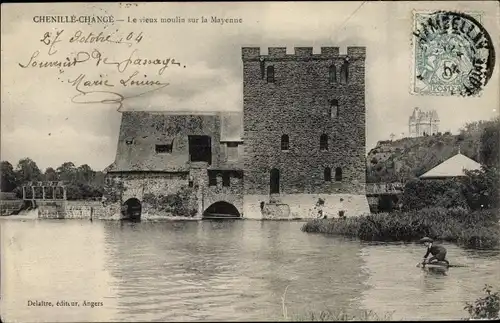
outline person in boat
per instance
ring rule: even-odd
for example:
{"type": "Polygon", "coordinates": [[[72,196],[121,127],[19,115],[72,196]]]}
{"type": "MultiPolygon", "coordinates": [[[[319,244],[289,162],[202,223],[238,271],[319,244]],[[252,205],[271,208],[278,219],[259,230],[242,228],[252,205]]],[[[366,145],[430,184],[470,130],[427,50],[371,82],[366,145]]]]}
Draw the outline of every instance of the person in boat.
{"type": "Polygon", "coordinates": [[[434,263],[440,261],[442,261],[449,265],[448,259],[447,261],[446,258],[447,249],[441,245],[434,244],[434,240],[428,237],[425,237],[420,240],[421,244],[422,242],[427,247],[427,251],[423,258],[423,260],[422,264],[424,264],[429,263],[427,264],[434,263]],[[427,257],[432,253],[432,257],[427,261],[427,257]]]}

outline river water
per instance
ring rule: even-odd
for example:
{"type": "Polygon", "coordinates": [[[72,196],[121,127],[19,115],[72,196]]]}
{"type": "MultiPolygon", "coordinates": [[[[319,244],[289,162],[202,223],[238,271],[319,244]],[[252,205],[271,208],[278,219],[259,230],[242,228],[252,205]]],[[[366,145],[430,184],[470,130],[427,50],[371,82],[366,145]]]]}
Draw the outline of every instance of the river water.
{"type": "Polygon", "coordinates": [[[355,315],[364,310],[372,310],[381,315],[392,311],[392,319],[459,319],[469,316],[463,308],[466,301],[472,301],[483,294],[482,289],[487,282],[498,289],[500,282],[500,252],[466,250],[446,243],[450,262],[469,266],[449,269],[446,275],[425,271],[415,266],[426,251],[421,245],[364,243],[343,238],[300,232],[302,222],[253,221],[249,220],[122,223],[118,222],[73,220],[18,220],[1,218],[0,222],[2,250],[1,315],[4,322],[162,321],[283,320],[285,311],[288,318],[304,317],[309,311],[342,310],[355,315]],[[28,306],[29,300],[51,302],[54,306],[28,306]],[[80,307],[57,306],[58,301],[79,302],[80,307]],[[100,306],[83,306],[83,301],[92,302],[100,306]]]}

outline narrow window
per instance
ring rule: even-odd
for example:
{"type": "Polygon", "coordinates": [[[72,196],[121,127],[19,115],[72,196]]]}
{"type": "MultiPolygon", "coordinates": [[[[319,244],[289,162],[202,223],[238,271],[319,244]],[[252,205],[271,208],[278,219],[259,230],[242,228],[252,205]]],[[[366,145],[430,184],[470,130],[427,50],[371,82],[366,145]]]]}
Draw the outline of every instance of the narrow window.
{"type": "Polygon", "coordinates": [[[344,61],[343,65],[341,67],[340,75],[340,79],[341,83],[347,84],[348,82],[348,75],[349,65],[348,61],[344,61]]]}
{"type": "Polygon", "coordinates": [[[229,172],[225,172],[224,174],[223,172],[222,183],[223,181],[223,186],[225,187],[229,187],[230,185],[230,176],[229,172]]]}
{"type": "Polygon", "coordinates": [[[326,167],[324,170],[324,181],[330,182],[332,180],[331,173],[331,169],[330,167],[326,167]]]}
{"type": "Polygon", "coordinates": [[[338,166],[335,170],[335,181],[342,181],[342,169],[339,167],[338,166]]]}
{"type": "Polygon", "coordinates": [[[330,100],[330,108],[329,106],[330,116],[332,118],[337,118],[338,116],[338,101],[337,99],[334,99],[330,100]]]}
{"type": "Polygon", "coordinates": [[[282,135],[281,140],[281,150],[284,151],[288,151],[289,149],[289,136],[285,134],[286,135],[282,135]]]}
{"type": "Polygon", "coordinates": [[[268,66],[267,69],[267,82],[270,83],[274,83],[275,80],[274,75],[274,66],[268,66]]]}
{"type": "Polygon", "coordinates": [[[329,83],[331,83],[332,84],[337,82],[336,68],[334,64],[332,64],[329,68],[329,83]]]}
{"type": "Polygon", "coordinates": [[[209,186],[217,186],[217,176],[216,172],[210,171],[208,172],[209,180],[209,186]]]}
{"type": "Polygon", "coordinates": [[[323,151],[327,151],[328,149],[328,136],[326,134],[322,134],[320,138],[320,150],[323,151]]]}

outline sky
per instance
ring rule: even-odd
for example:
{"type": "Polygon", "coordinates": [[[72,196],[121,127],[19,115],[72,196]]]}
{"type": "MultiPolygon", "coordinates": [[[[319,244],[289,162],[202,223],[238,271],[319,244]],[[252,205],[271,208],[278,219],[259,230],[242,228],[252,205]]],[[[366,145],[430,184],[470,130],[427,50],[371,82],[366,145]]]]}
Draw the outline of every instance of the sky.
{"type": "MultiPolygon", "coordinates": [[[[87,164],[96,170],[102,170],[114,161],[121,117],[116,104],[88,104],[74,103],[77,90],[72,82],[82,75],[88,80],[108,80],[115,92],[128,96],[140,94],[143,88],[120,84],[120,79],[127,79],[136,71],[135,79],[158,80],[169,85],[159,90],[124,100],[122,110],[231,111],[243,111],[241,46],[261,47],[265,55],[268,46],[287,47],[290,54],[295,46],[313,47],[315,53],[323,46],[339,47],[344,54],[347,46],[366,46],[366,150],[373,148],[379,140],[387,140],[392,132],[396,139],[408,133],[408,118],[416,106],[424,110],[436,110],[440,118],[440,131],[456,132],[467,122],[491,119],[499,114],[499,63],[498,54],[493,75],[480,97],[423,96],[411,94],[411,70],[413,65],[412,38],[412,11],[446,10],[481,13],[481,22],[492,38],[496,51],[500,52],[499,6],[494,2],[264,2],[226,3],[143,3],[128,5],[119,3],[85,4],[81,3],[23,4],[2,4],[1,23],[1,160],[7,160],[15,166],[20,158],[32,158],[42,170],[70,161],[78,165],[87,164]],[[121,73],[116,65],[100,63],[97,67],[95,58],[64,70],[26,66],[35,52],[40,52],[32,61],[63,60],[81,51],[91,53],[95,50],[112,62],[122,61],[130,56],[151,59],[174,59],[180,65],[170,64],[160,75],[159,66],[127,66],[121,73]],[[125,21],[111,24],[35,24],[32,17],[42,15],[109,15],[125,21]],[[79,29],[83,35],[114,32],[115,37],[124,37],[132,32],[132,45],[112,43],[104,44],[69,42],[79,29]],[[242,18],[241,24],[188,23],[188,17],[201,17],[242,18]],[[184,18],[186,23],[128,23],[131,18],[184,18]],[[44,44],[62,30],[59,41],[52,46],[44,44]],[[50,37],[44,38],[45,33],[51,33],[50,37]]],[[[84,87],[82,81],[80,87],[89,91],[110,88],[105,86],[84,87]]],[[[101,94],[96,97],[110,99],[109,94],[101,94]]]]}

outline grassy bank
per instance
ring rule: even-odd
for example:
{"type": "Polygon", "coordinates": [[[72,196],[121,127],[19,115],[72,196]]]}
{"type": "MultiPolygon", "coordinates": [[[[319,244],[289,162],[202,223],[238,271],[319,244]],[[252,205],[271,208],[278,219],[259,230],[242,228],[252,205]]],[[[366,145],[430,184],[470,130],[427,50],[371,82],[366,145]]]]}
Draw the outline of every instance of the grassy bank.
{"type": "Polygon", "coordinates": [[[292,321],[356,321],[392,321],[392,313],[388,313],[383,315],[379,315],[372,311],[367,310],[363,312],[359,315],[351,315],[343,311],[337,311],[323,310],[325,311],[315,312],[311,311],[303,315],[296,315],[291,318],[292,321]]]}
{"type": "MultiPolygon", "coordinates": [[[[328,310],[317,312],[311,311],[301,315],[296,315],[292,317],[288,317],[285,305],[283,314],[286,321],[292,321],[392,321],[394,312],[381,315],[367,309],[358,316],[350,315],[343,311],[332,311],[328,310]]],[[[462,320],[496,320],[500,319],[500,293],[492,291],[492,286],[486,285],[483,289],[485,293],[484,295],[473,302],[466,302],[464,309],[468,312],[470,318],[465,318],[462,320]]]]}
{"type": "Polygon", "coordinates": [[[498,209],[485,210],[472,212],[462,208],[447,209],[443,208],[429,208],[416,211],[384,213],[367,215],[342,219],[317,219],[309,221],[302,227],[302,231],[332,234],[358,238],[365,241],[412,241],[417,240],[424,236],[428,236],[438,240],[453,242],[468,248],[490,248],[497,247],[500,242],[500,226],[498,222],[500,218],[498,209]]]}

